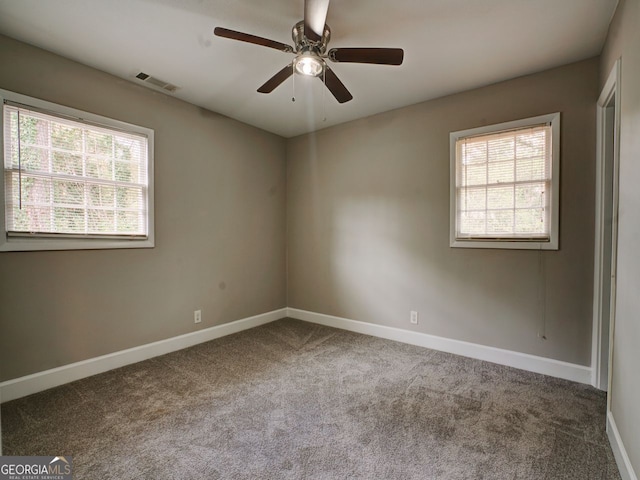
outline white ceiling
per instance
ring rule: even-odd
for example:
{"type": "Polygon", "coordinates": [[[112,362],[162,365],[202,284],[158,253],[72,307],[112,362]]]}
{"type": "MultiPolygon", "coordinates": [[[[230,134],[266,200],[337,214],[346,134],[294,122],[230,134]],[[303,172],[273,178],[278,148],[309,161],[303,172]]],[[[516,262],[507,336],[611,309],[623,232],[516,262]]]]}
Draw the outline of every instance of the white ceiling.
{"type": "Polygon", "coordinates": [[[304,0],[0,0],[0,33],[34,45],[131,81],[141,71],[179,86],[176,97],[283,136],[290,137],[343,122],[599,55],[618,0],[332,0],[326,21],[333,31],[329,47],[399,47],[405,50],[405,63],[400,67],[341,63],[331,66],[355,98],[349,103],[338,104],[318,79],[295,76],[296,102],[292,102],[292,81],[291,77],[268,96],[255,90],[290,61],[293,54],[213,36],[214,27],[221,26],[291,44],[291,27],[302,18],[304,0]]]}

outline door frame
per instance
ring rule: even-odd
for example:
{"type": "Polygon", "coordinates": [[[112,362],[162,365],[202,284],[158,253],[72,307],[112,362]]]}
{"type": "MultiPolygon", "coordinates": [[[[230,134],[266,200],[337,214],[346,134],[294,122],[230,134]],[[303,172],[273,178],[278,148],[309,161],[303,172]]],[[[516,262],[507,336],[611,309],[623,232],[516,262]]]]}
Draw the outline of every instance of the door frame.
{"type": "MultiPolygon", "coordinates": [[[[597,103],[597,140],[596,163],[595,255],[594,262],[593,330],[592,337],[592,385],[602,390],[611,391],[611,372],[613,356],[613,338],[615,322],[615,310],[618,218],[619,192],[619,156],[620,134],[620,94],[621,60],[617,59],[603,88],[597,103]],[[604,244],[605,228],[605,212],[607,208],[612,208],[611,245],[611,284],[610,293],[608,359],[605,367],[602,356],[605,350],[603,330],[602,301],[604,295],[603,264],[605,257],[604,244]],[[606,179],[605,170],[607,161],[613,162],[612,206],[608,207],[605,196],[605,185],[606,179]],[[613,149],[612,158],[607,157],[607,134],[613,126],[613,149]],[[606,115],[609,107],[614,107],[613,125],[606,115]]],[[[609,411],[610,401],[608,397],[607,411],[609,411]]]]}

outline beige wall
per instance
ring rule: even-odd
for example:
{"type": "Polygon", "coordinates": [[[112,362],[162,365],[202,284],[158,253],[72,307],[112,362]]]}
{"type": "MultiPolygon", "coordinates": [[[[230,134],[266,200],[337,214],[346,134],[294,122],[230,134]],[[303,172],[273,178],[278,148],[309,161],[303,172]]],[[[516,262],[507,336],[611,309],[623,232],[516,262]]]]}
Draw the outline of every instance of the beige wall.
{"type": "Polygon", "coordinates": [[[19,42],[0,36],[0,88],[9,90],[155,129],[155,202],[156,248],[150,249],[88,251],[0,253],[0,381],[13,378],[284,307],[286,303],[285,278],[285,143],[284,139],[19,42]],[[204,318],[199,326],[193,324],[193,311],[201,307],[204,318]]]}
{"type": "Polygon", "coordinates": [[[640,377],[638,370],[640,362],[640,255],[638,250],[640,235],[640,190],[637,186],[640,182],[640,0],[621,0],[611,25],[608,37],[601,59],[601,86],[603,85],[616,59],[621,58],[622,77],[620,83],[621,115],[620,142],[620,188],[616,311],[612,370],[611,409],[625,447],[636,474],[640,474],[640,377]]]}
{"type": "Polygon", "coordinates": [[[635,252],[640,230],[637,214],[640,207],[640,44],[640,0],[621,0],[601,60],[591,60],[355,121],[289,141],[0,35],[0,63],[0,87],[155,129],[156,248],[141,250],[0,253],[0,381],[193,331],[193,309],[203,308],[202,328],[288,306],[504,348],[586,365],[590,360],[592,286],[595,122],[595,98],[615,59],[623,57],[618,295],[613,370],[612,411],[636,472],[640,470],[640,392],[637,374],[640,353],[640,256],[635,252]],[[562,111],[561,248],[559,252],[449,249],[449,132],[557,111],[562,111]],[[409,309],[421,312],[417,328],[408,323],[409,309]],[[288,244],[288,266],[285,272],[285,239],[288,244]],[[537,338],[544,325],[547,341],[537,338]],[[547,303],[540,303],[542,287],[547,303]]]}
{"type": "Polygon", "coordinates": [[[288,303],[291,307],[468,341],[585,365],[590,365],[593,271],[595,139],[595,105],[598,83],[598,60],[594,59],[397,110],[295,138],[287,142],[288,303]],[[518,250],[455,249],[449,248],[449,132],[549,113],[562,112],[560,250],[543,252],[518,250]],[[414,327],[409,322],[409,310],[419,310],[420,324],[414,327]],[[537,337],[544,323],[546,317],[546,342],[537,337]],[[540,304],[540,289],[544,289],[545,305],[540,304]],[[545,273],[540,273],[540,255],[545,273]]]}
{"type": "Polygon", "coordinates": [[[0,379],[4,380],[193,331],[192,310],[203,308],[203,328],[285,306],[285,155],[288,163],[288,302],[290,306],[540,355],[585,365],[589,363],[593,242],[594,100],[597,95],[597,60],[592,60],[382,114],[290,140],[283,139],[5,37],[0,37],[0,59],[14,67],[0,71],[0,87],[156,129],[156,249],[140,250],[0,253],[0,379]],[[449,199],[448,132],[557,111],[562,111],[561,251],[549,252],[451,249],[448,245],[449,199]],[[408,310],[420,311],[420,326],[412,327],[408,321],[408,310]],[[546,342],[537,338],[546,317],[546,342]],[[542,287],[547,298],[544,307],[539,302],[542,287]],[[540,254],[546,274],[540,275],[540,254]]]}

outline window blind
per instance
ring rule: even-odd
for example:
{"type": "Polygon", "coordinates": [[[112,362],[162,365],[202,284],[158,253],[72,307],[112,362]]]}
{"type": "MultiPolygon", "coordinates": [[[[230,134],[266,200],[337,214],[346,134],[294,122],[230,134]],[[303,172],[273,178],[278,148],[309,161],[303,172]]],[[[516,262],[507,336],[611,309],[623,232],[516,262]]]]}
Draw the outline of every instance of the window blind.
{"type": "Polygon", "coordinates": [[[94,238],[148,238],[148,139],[144,135],[93,124],[77,119],[73,119],[6,102],[3,106],[4,124],[4,174],[6,231],[8,236],[64,236],[94,238]]]}
{"type": "Polygon", "coordinates": [[[552,139],[552,126],[545,124],[482,135],[460,138],[456,142],[456,202],[457,206],[456,239],[498,239],[548,241],[551,233],[550,215],[551,211],[552,139]]]}

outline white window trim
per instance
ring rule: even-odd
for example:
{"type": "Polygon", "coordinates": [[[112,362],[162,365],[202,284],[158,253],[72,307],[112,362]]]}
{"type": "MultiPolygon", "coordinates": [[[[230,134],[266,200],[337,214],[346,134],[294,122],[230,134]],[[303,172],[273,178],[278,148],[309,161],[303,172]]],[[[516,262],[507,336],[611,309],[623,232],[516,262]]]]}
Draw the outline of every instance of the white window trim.
{"type": "MultiPolygon", "coordinates": [[[[133,248],[151,248],[155,247],[154,222],[154,130],[53,103],[13,92],[0,89],[0,106],[6,101],[19,103],[56,114],[72,117],[87,122],[107,127],[146,135],[148,139],[148,233],[146,239],[110,238],[63,238],[14,236],[8,237],[6,229],[4,178],[0,183],[0,252],[19,251],[78,250],[133,248]]],[[[4,115],[0,115],[0,151],[4,157],[4,115]]]]}
{"type": "Polygon", "coordinates": [[[450,246],[458,248],[522,249],[539,250],[559,250],[559,225],[560,149],[560,112],[544,115],[503,123],[464,130],[450,133],[450,246]],[[550,205],[551,211],[550,240],[546,241],[505,239],[501,240],[490,239],[486,240],[472,239],[467,240],[456,238],[457,203],[456,186],[456,142],[459,138],[527,127],[547,123],[551,125],[552,133],[552,158],[551,199],[550,205]]]}

